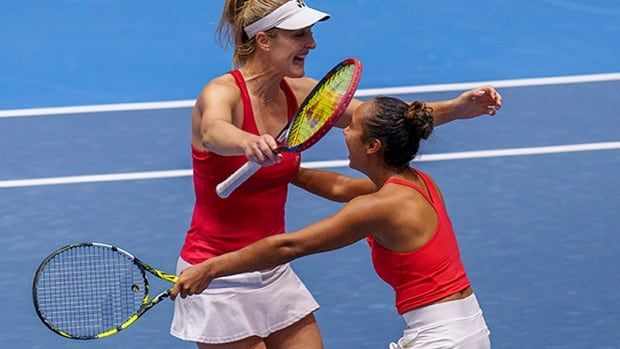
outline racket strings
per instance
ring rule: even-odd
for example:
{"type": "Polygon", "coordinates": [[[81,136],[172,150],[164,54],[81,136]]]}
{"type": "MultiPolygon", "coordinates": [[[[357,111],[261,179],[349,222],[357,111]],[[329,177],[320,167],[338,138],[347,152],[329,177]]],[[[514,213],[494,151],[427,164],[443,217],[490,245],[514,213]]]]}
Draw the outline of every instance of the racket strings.
{"type": "Polygon", "coordinates": [[[348,64],[339,69],[320,86],[302,109],[301,113],[304,116],[295,120],[288,133],[287,140],[287,146],[293,147],[301,144],[314,135],[330,118],[338,108],[342,107],[347,102],[346,94],[353,82],[353,78],[355,67],[353,64],[348,64]]]}
{"type": "Polygon", "coordinates": [[[74,336],[93,336],[119,326],[139,309],[145,296],[146,282],[142,272],[133,262],[130,257],[110,249],[98,246],[83,246],[68,249],[52,258],[42,270],[37,283],[36,296],[40,313],[51,325],[74,336]]]}

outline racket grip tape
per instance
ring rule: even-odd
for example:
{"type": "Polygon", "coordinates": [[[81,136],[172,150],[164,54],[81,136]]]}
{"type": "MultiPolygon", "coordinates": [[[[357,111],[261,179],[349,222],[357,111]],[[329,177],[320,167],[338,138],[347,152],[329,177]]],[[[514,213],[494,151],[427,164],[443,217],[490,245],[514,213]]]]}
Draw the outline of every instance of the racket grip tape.
{"type": "Polygon", "coordinates": [[[262,167],[260,165],[252,161],[248,161],[241,167],[232,174],[225,180],[220,183],[216,186],[216,191],[217,195],[221,198],[226,198],[235,190],[246,181],[255,173],[262,167]]]}

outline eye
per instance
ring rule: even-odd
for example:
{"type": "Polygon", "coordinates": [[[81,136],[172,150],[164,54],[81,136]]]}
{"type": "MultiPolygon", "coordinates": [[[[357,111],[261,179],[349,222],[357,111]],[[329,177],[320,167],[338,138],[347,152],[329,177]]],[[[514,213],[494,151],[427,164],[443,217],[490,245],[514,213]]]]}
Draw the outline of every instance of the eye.
{"type": "Polygon", "coordinates": [[[301,29],[294,32],[294,36],[298,37],[311,36],[314,34],[310,28],[303,28],[305,29],[301,29]]]}

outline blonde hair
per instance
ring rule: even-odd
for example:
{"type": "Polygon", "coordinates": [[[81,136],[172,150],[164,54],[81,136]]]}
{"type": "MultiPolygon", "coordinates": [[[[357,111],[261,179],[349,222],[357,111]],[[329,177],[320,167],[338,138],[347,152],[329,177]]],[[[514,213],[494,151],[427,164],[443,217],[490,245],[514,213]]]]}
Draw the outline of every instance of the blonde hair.
{"type": "MultiPolygon", "coordinates": [[[[243,65],[246,61],[256,50],[256,42],[255,38],[249,39],[243,28],[264,17],[285,3],[290,0],[226,0],[223,11],[217,30],[219,42],[225,46],[234,45],[233,65],[236,67],[243,65]]],[[[273,28],[265,32],[270,35],[273,35],[273,28]]]]}

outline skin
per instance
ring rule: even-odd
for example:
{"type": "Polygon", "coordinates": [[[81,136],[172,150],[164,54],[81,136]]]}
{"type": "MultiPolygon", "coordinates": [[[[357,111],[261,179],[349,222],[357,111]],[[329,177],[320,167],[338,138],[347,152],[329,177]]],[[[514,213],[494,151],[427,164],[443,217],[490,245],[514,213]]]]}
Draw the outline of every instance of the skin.
{"type": "MultiPolygon", "coordinates": [[[[243,121],[243,110],[240,92],[229,74],[223,75],[210,82],[201,92],[192,111],[192,146],[199,151],[210,151],[222,155],[244,155],[250,160],[264,166],[274,165],[280,158],[272,151],[278,147],[275,138],[288,121],[286,98],[280,87],[280,81],[285,78],[293,89],[298,101],[303,101],[318,81],[303,77],[305,73],[304,65],[306,56],[317,46],[310,27],[298,30],[276,30],[274,37],[261,32],[256,35],[257,50],[242,67],[241,71],[247,84],[258,129],[260,135],[251,134],[240,129],[243,121]]],[[[435,126],[458,119],[467,119],[484,114],[493,115],[501,108],[502,96],[491,86],[484,86],[466,92],[451,100],[426,103],[432,109],[435,126]]],[[[348,125],[355,110],[361,105],[362,101],[354,99],[336,125],[342,129],[348,125]]]]}
{"type": "MultiPolygon", "coordinates": [[[[228,74],[216,78],[207,84],[198,97],[192,112],[192,147],[199,151],[207,151],[227,156],[242,155],[262,166],[269,166],[279,162],[280,157],[272,151],[278,147],[275,138],[288,121],[286,97],[279,87],[283,78],[290,84],[298,102],[303,101],[318,81],[305,77],[305,58],[316,46],[311,26],[297,30],[274,30],[274,36],[260,31],[256,36],[257,48],[240,69],[247,85],[259,134],[255,135],[241,130],[243,119],[243,109],[241,95],[232,77],[228,74]]],[[[493,115],[501,106],[501,96],[492,86],[484,86],[466,92],[451,100],[427,103],[433,110],[433,117],[436,125],[459,119],[466,119],[484,114],[493,115]]],[[[323,348],[320,331],[312,314],[295,324],[266,338],[251,337],[235,343],[216,345],[198,344],[200,349],[294,348],[302,342],[305,349],[323,348]]],[[[341,194],[335,191],[328,193],[341,201],[377,189],[372,183],[339,178],[341,194]]],[[[336,126],[342,128],[350,124],[354,113],[363,102],[354,98],[336,126]]],[[[307,185],[308,190],[327,191],[322,188],[312,188],[311,177],[324,175],[302,170],[295,181],[299,185],[307,185]]],[[[359,212],[369,211],[369,202],[357,203],[336,221],[344,221],[346,216],[360,217],[359,212]]],[[[336,248],[361,237],[345,236],[342,242],[322,246],[324,250],[336,248]]],[[[196,272],[191,268],[184,275],[189,278],[196,272]]],[[[352,231],[356,220],[345,228],[352,231]]],[[[185,289],[185,280],[176,292],[185,289]]],[[[306,246],[300,251],[310,251],[312,246],[306,246]]],[[[383,193],[388,197],[389,191],[383,193]]]]}
{"type": "MultiPolygon", "coordinates": [[[[371,234],[379,244],[391,251],[400,252],[412,251],[422,246],[432,238],[438,223],[438,217],[430,203],[417,191],[393,184],[383,185],[387,179],[393,177],[411,182],[428,191],[422,179],[409,169],[404,171],[391,168],[385,164],[382,150],[385,146],[380,139],[363,140],[364,120],[373,116],[374,102],[370,101],[361,105],[354,114],[350,125],[344,129],[344,136],[349,153],[350,167],[365,174],[367,179],[350,179],[333,172],[306,170],[299,173],[298,184],[311,179],[307,176],[320,176],[329,183],[338,183],[323,186],[315,185],[315,192],[342,201],[351,200],[334,215],[294,232],[268,237],[237,251],[216,257],[191,267],[182,272],[172,291],[172,297],[184,297],[202,292],[214,278],[238,273],[265,269],[286,263],[303,256],[337,249],[355,243],[371,234]],[[353,189],[342,190],[341,184],[353,184],[353,189]]],[[[473,293],[470,287],[437,302],[464,298],[473,293]]]]}

